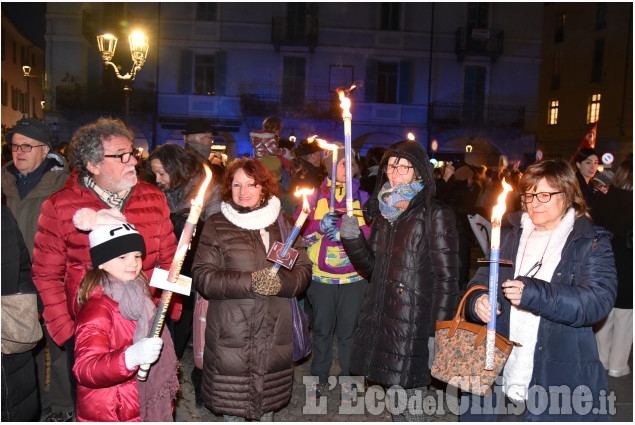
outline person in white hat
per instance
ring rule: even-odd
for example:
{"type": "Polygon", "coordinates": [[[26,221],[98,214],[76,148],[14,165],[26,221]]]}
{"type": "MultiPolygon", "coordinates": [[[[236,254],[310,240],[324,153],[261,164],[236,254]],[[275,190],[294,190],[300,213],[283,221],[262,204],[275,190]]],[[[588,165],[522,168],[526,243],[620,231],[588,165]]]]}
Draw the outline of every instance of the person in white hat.
{"type": "Polygon", "coordinates": [[[148,279],[142,268],[142,259],[146,251],[144,239],[132,224],[126,222],[125,216],[115,208],[96,211],[89,208],[82,208],[73,215],[73,223],[80,230],[89,231],[90,253],[93,269],[89,270],[78,287],[78,303],[80,308],[75,321],[75,364],[73,370],[78,382],[76,412],[78,421],[110,422],[131,421],[172,421],[172,403],[179,388],[177,373],[178,362],[168,329],[164,327],[160,338],[147,338],[157,310],[148,291],[148,279]],[[136,376],[139,365],[156,363],[151,367],[147,380],[137,382],[136,376]]]}

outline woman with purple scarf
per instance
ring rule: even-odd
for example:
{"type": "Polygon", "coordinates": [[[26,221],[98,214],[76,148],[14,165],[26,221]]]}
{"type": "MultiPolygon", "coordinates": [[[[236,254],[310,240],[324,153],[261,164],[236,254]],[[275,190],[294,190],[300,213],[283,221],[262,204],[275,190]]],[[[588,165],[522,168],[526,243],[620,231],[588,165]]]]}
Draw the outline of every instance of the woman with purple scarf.
{"type": "MultiPolygon", "coordinates": [[[[431,381],[429,362],[432,358],[430,346],[435,329],[435,320],[449,320],[455,315],[458,298],[458,239],[454,215],[451,209],[435,200],[435,185],[431,165],[423,147],[419,142],[407,140],[396,143],[389,148],[381,161],[375,191],[364,206],[366,223],[372,221],[369,238],[365,238],[356,217],[343,216],[339,234],[347,254],[357,271],[369,280],[355,334],[350,371],[387,388],[400,386],[409,400],[413,396],[425,397],[426,387],[431,381]]],[[[425,421],[421,407],[409,404],[402,412],[393,414],[394,421],[425,421]]],[[[397,406],[403,398],[399,392],[390,403],[397,406]]]]}
{"type": "Polygon", "coordinates": [[[145,254],[145,240],[117,209],[95,211],[84,207],[74,215],[73,222],[78,229],[89,231],[90,252],[93,268],[87,272],[78,289],[77,298],[80,309],[75,322],[75,363],[73,370],[78,382],[76,412],[78,421],[105,422],[142,421],[162,422],[173,421],[173,405],[179,386],[177,375],[178,362],[168,329],[164,327],[160,338],[147,338],[157,309],[150,297],[147,277],[142,269],[142,259],[145,254]],[[136,377],[139,365],[152,364],[146,381],[138,381],[136,377]]]}

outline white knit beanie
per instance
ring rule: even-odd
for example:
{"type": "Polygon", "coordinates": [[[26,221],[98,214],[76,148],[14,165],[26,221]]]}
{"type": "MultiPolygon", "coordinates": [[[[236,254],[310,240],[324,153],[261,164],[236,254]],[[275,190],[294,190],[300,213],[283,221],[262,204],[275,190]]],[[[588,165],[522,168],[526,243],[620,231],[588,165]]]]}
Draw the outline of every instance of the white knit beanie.
{"type": "Polygon", "coordinates": [[[82,208],[75,213],[73,217],[73,222],[79,230],[89,231],[90,253],[93,267],[97,267],[115,258],[128,253],[138,251],[145,255],[145,244],[143,238],[133,225],[127,222],[125,216],[116,208],[95,211],[89,208],[82,208]]]}

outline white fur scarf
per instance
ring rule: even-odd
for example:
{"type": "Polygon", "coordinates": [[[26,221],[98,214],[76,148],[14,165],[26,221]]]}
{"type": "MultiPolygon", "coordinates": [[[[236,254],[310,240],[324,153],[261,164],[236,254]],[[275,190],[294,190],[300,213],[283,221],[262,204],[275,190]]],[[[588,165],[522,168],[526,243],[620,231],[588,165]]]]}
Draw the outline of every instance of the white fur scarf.
{"type": "Polygon", "coordinates": [[[225,202],[221,202],[221,212],[230,222],[238,227],[249,230],[259,230],[267,227],[277,220],[277,218],[280,212],[281,204],[279,198],[272,196],[269,200],[266,206],[250,212],[240,213],[229,204],[225,202]]]}

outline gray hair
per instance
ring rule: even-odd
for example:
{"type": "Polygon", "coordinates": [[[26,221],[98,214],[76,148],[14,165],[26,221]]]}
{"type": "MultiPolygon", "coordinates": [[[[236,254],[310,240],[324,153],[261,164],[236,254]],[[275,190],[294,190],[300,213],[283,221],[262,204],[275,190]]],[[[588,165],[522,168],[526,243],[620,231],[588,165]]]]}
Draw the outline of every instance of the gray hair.
{"type": "Polygon", "coordinates": [[[69,156],[71,165],[75,167],[84,175],[92,175],[87,168],[88,163],[98,164],[103,161],[105,152],[104,153],[103,141],[110,139],[111,137],[122,136],[127,138],[132,142],[134,138],[134,133],[119,119],[101,117],[97,120],[78,129],[73,135],[69,149],[69,156]]]}
{"type": "Polygon", "coordinates": [[[207,145],[206,143],[202,143],[202,139],[208,136],[208,135],[212,135],[211,130],[210,132],[202,133],[197,133],[184,135],[184,141],[188,143],[195,143],[207,145]]]}

